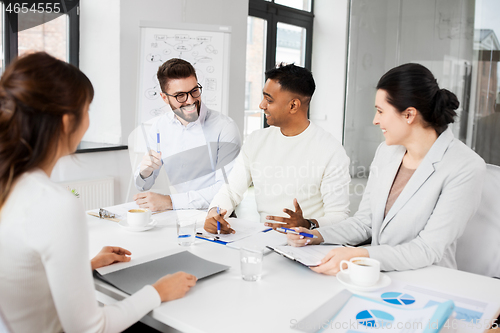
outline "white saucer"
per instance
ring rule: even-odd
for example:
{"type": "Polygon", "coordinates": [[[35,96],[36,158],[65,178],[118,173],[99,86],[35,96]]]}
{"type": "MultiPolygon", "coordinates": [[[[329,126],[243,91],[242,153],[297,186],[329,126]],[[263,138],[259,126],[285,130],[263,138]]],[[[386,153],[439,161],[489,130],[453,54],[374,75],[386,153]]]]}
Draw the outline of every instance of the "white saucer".
{"type": "Polygon", "coordinates": [[[129,231],[138,232],[140,232],[152,229],[153,228],[157,225],[158,222],[157,221],[153,219],[150,223],[144,226],[129,226],[126,219],[124,219],[119,222],[119,224],[120,226],[129,231]]]}
{"type": "Polygon", "coordinates": [[[374,285],[368,287],[362,286],[357,285],[352,282],[348,273],[341,271],[336,275],[338,281],[350,289],[358,291],[362,291],[366,292],[373,291],[383,288],[387,286],[391,283],[391,280],[389,276],[382,273],[380,273],[380,277],[378,282],[374,285]]]}

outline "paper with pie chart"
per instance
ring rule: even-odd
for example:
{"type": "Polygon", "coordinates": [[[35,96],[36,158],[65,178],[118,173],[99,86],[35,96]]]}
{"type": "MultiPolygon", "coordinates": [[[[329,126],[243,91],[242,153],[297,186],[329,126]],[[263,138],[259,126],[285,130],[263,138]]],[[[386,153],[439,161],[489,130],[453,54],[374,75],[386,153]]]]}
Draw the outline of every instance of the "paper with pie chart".
{"type": "MultiPolygon", "coordinates": [[[[418,309],[412,309],[390,304],[391,303],[354,294],[346,290],[344,290],[294,326],[294,329],[305,332],[342,332],[346,333],[383,332],[417,333],[437,332],[444,324],[454,309],[454,303],[449,301],[418,309]],[[334,312],[329,314],[328,311],[334,312]]],[[[410,295],[393,293],[386,295],[391,302],[402,304],[411,301],[410,295]]]]}
{"type": "Polygon", "coordinates": [[[382,300],[390,304],[399,305],[406,306],[404,305],[409,305],[415,303],[415,298],[411,295],[405,293],[397,292],[386,292],[381,295],[382,300]]]}
{"type": "MultiPolygon", "coordinates": [[[[365,295],[374,299],[403,308],[412,309],[424,308],[442,303],[448,300],[452,300],[455,304],[454,315],[453,319],[457,322],[462,322],[476,324],[484,322],[485,318],[490,318],[494,317],[499,305],[488,302],[478,299],[472,299],[457,295],[421,287],[417,285],[410,285],[398,281],[394,281],[391,285],[379,291],[367,293],[365,295]]],[[[465,326],[457,328],[457,333],[466,332],[484,332],[484,325],[477,325],[465,326]]]]}
{"type": "Polygon", "coordinates": [[[459,323],[455,329],[454,333],[477,332],[483,332],[491,325],[491,320],[485,319],[497,317],[496,311],[499,307],[498,303],[489,302],[479,299],[473,299],[454,294],[450,294],[416,285],[410,285],[396,280],[390,286],[373,292],[363,292],[362,296],[353,294],[347,290],[343,290],[299,322],[294,328],[303,332],[312,332],[325,331],[350,333],[388,331],[407,333],[424,332],[432,332],[436,325],[447,327],[459,323]],[[442,316],[439,320],[434,319],[429,328],[429,316],[436,313],[437,307],[445,305],[448,303],[454,304],[453,312],[448,323],[446,321],[447,316],[442,316]],[[384,328],[381,330],[374,330],[374,326],[384,328]],[[344,327],[334,326],[340,324],[344,324],[344,327]],[[426,331],[425,328],[431,329],[426,331]]]}

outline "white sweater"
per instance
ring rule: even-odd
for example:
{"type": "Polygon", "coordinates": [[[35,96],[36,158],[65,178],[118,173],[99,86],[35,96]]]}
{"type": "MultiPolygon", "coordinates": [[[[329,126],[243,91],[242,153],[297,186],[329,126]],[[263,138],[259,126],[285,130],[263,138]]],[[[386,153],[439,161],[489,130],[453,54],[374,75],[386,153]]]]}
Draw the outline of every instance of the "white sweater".
{"type": "Polygon", "coordinates": [[[120,332],[135,322],[161,303],[159,295],[152,286],[148,286],[122,301],[110,306],[99,307],[95,297],[95,292],[89,256],[87,224],[81,203],[69,191],[50,181],[46,174],[39,169],[21,176],[0,213],[0,308],[14,332],[120,332]]]}
{"type": "Polygon", "coordinates": [[[267,215],[290,217],[282,211],[286,208],[295,211],[292,199],[297,198],[298,202],[302,209],[304,218],[315,219],[323,226],[337,223],[347,218],[349,211],[349,187],[350,177],[348,172],[349,160],[342,145],[330,134],[311,122],[307,129],[298,135],[289,137],[283,135],[278,127],[271,127],[253,132],[243,146],[229,177],[229,185],[224,185],[210,204],[210,208],[219,206],[224,209],[230,214],[241,201],[248,187],[253,181],[257,207],[262,223],[267,215]]]}

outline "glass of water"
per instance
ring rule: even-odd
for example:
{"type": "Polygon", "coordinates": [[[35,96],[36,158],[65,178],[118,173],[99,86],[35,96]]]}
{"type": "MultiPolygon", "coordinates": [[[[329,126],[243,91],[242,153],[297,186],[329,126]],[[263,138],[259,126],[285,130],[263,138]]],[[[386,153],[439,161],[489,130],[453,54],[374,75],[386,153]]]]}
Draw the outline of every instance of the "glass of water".
{"type": "Polygon", "coordinates": [[[177,232],[178,244],[182,246],[189,246],[193,244],[195,240],[195,235],[196,223],[195,221],[183,220],[177,220],[177,232]]]}
{"type": "Polygon", "coordinates": [[[262,271],[263,249],[240,248],[240,254],[241,272],[243,280],[248,281],[258,281],[261,277],[262,271]]]}

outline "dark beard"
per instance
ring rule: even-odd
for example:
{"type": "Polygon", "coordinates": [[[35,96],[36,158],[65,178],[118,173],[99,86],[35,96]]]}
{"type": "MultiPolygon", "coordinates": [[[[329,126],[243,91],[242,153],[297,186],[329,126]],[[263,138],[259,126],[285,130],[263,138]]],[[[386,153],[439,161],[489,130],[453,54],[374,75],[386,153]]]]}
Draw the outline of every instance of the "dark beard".
{"type": "Polygon", "coordinates": [[[188,122],[195,122],[199,117],[201,106],[201,105],[200,101],[196,101],[194,104],[196,105],[197,112],[196,113],[192,113],[188,115],[187,115],[183,112],[182,108],[187,106],[184,106],[178,109],[173,109],[172,107],[172,110],[176,116],[177,115],[180,118],[188,122]]]}

